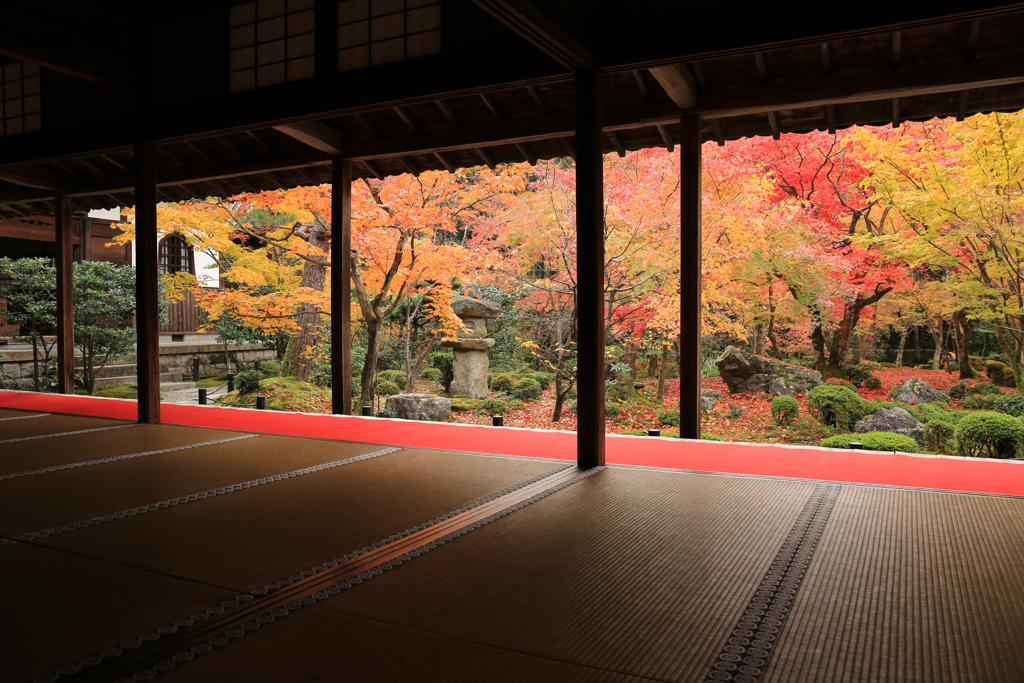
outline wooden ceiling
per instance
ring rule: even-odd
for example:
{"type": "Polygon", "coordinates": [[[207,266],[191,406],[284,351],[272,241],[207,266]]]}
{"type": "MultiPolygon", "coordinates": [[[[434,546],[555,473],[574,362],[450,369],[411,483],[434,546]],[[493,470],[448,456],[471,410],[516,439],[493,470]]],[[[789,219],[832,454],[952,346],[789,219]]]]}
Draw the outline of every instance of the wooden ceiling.
{"type": "MultiPolygon", "coordinates": [[[[1024,9],[1011,10],[854,35],[832,35],[758,49],[706,55],[685,62],[627,65],[603,69],[605,151],[609,153],[656,147],[672,148],[678,140],[678,116],[694,112],[702,116],[704,140],[721,143],[745,137],[840,129],[855,125],[889,125],[905,121],[1024,109],[1024,9]]],[[[169,201],[330,182],[330,160],[339,153],[353,159],[353,176],[372,177],[561,157],[574,154],[574,79],[569,74],[337,111],[315,118],[269,122],[265,125],[159,142],[158,199],[169,201]]],[[[0,217],[52,213],[55,193],[70,195],[77,210],[134,205],[133,151],[127,146],[103,151],[0,166],[0,217]]]]}

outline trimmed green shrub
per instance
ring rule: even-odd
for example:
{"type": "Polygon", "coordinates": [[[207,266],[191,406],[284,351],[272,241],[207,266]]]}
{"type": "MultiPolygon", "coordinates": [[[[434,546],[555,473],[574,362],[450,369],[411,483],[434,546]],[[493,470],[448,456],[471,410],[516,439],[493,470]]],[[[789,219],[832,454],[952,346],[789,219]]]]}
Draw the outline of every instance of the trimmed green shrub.
{"type": "Polygon", "coordinates": [[[407,379],[405,371],[399,370],[386,370],[378,372],[378,382],[388,382],[400,386],[405,386],[406,380],[407,379]]]}
{"type": "Polygon", "coordinates": [[[430,354],[428,361],[429,366],[436,369],[441,372],[441,378],[439,381],[443,386],[445,392],[450,392],[451,388],[451,384],[454,378],[454,371],[453,369],[454,357],[453,353],[435,352],[430,354]]]}
{"type": "Polygon", "coordinates": [[[856,394],[856,388],[851,381],[833,377],[828,379],[827,378],[825,385],[828,386],[838,386],[845,387],[852,391],[856,394]]]}
{"type": "Polygon", "coordinates": [[[489,398],[481,401],[478,405],[478,411],[484,413],[492,415],[503,415],[507,413],[509,409],[509,405],[508,402],[500,399],[489,398]]]}
{"type": "Polygon", "coordinates": [[[1001,397],[994,395],[977,395],[966,397],[963,402],[964,409],[975,410],[991,410],[994,402],[1001,397]]]}
{"type": "Polygon", "coordinates": [[[399,394],[401,390],[400,387],[392,382],[386,381],[378,381],[375,388],[375,394],[382,396],[390,396],[399,394]]]}
{"type": "Polygon", "coordinates": [[[943,404],[932,403],[930,404],[921,404],[910,406],[905,406],[905,409],[921,422],[927,424],[933,421],[943,421],[955,424],[965,415],[969,413],[966,411],[951,411],[943,408],[943,404]]]}
{"type": "Polygon", "coordinates": [[[996,412],[1011,415],[1015,417],[1020,417],[1024,416],[1024,396],[1014,392],[1014,394],[999,396],[993,400],[990,408],[996,412]]]}
{"type": "Polygon", "coordinates": [[[540,385],[535,379],[528,378],[517,381],[509,393],[512,398],[527,401],[539,399],[542,393],[540,385]]]}
{"type": "Polygon", "coordinates": [[[236,388],[240,394],[246,394],[258,391],[264,376],[262,372],[254,370],[247,370],[237,374],[234,380],[236,388]]]}
{"type": "Polygon", "coordinates": [[[903,435],[887,432],[868,432],[861,434],[845,434],[829,437],[821,441],[821,446],[832,448],[850,448],[850,442],[858,442],[863,444],[864,450],[893,451],[913,453],[918,452],[918,445],[913,438],[903,435]]]}
{"type": "Polygon", "coordinates": [[[924,430],[924,444],[929,450],[937,452],[947,452],[952,444],[955,433],[955,424],[941,420],[933,420],[926,424],[924,430]]]}
{"type": "Polygon", "coordinates": [[[968,415],[962,419],[956,427],[955,434],[959,454],[972,457],[1007,458],[1015,458],[1024,446],[1024,424],[1009,415],[993,412],[977,412],[968,415]]]}
{"type": "Polygon", "coordinates": [[[512,374],[504,373],[498,373],[489,375],[489,388],[497,392],[510,393],[516,381],[512,374]]]}
{"type": "Polygon", "coordinates": [[[862,386],[868,389],[873,390],[878,390],[882,389],[882,383],[880,379],[874,376],[872,376],[865,380],[862,386]]]}
{"type": "Polygon", "coordinates": [[[536,373],[524,374],[523,377],[529,377],[537,381],[540,386],[542,391],[547,391],[551,384],[554,378],[552,374],[540,372],[534,372],[536,373]]]}
{"type": "MultiPolygon", "coordinates": [[[[981,382],[972,387],[967,388],[965,395],[1001,395],[1005,392],[999,387],[990,383],[981,382]]],[[[960,384],[964,384],[962,381],[960,384]]]]}
{"type": "Polygon", "coordinates": [[[845,368],[849,381],[855,385],[861,385],[869,379],[874,377],[871,371],[871,367],[866,363],[859,363],[859,364],[845,368]]]}
{"type": "Polygon", "coordinates": [[[779,396],[772,400],[771,405],[771,413],[773,420],[777,425],[784,426],[791,424],[799,415],[799,402],[794,398],[786,396],[779,396]]]}
{"type": "Polygon", "coordinates": [[[952,399],[961,400],[969,393],[970,389],[962,380],[948,390],[948,394],[952,399]]]}
{"type": "Polygon", "coordinates": [[[605,402],[605,417],[615,417],[622,413],[622,408],[619,404],[611,402],[605,402]]]}
{"type": "Polygon", "coordinates": [[[713,434],[707,433],[701,433],[701,440],[718,441],[726,441],[723,437],[713,434]]]}
{"type": "Polygon", "coordinates": [[[855,423],[867,414],[867,402],[856,393],[852,388],[833,383],[813,387],[808,395],[808,408],[812,415],[822,424],[846,430],[852,429],[855,423]]]}
{"type": "Polygon", "coordinates": [[[680,416],[678,411],[674,410],[662,410],[658,415],[659,423],[664,426],[678,426],[680,423],[680,416]]]}
{"type": "Polygon", "coordinates": [[[481,403],[481,400],[464,397],[454,397],[450,399],[452,413],[453,412],[469,412],[476,411],[479,407],[481,403]]]}
{"type": "Polygon", "coordinates": [[[437,382],[441,381],[443,377],[443,373],[436,368],[431,367],[427,367],[421,371],[420,376],[425,379],[437,382]]]}
{"type": "Polygon", "coordinates": [[[276,362],[272,361],[261,361],[260,366],[260,370],[265,378],[276,377],[280,375],[281,369],[280,365],[276,362]]]}

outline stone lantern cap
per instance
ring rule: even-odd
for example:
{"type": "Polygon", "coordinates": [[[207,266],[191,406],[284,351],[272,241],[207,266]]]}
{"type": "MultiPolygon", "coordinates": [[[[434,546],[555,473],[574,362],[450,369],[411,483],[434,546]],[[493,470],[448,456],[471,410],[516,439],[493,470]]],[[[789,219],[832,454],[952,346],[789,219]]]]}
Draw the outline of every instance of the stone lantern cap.
{"type": "Polygon", "coordinates": [[[500,304],[495,302],[483,299],[478,299],[462,296],[457,296],[452,299],[452,309],[456,316],[463,319],[482,318],[499,318],[501,310],[500,304]]]}

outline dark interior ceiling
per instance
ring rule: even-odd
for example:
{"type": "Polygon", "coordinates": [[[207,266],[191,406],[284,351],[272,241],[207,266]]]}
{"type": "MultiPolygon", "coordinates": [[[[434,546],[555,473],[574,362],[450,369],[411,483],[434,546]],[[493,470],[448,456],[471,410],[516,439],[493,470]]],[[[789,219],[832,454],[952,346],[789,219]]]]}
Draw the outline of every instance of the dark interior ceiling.
{"type": "MultiPolygon", "coordinates": [[[[743,137],[842,129],[854,125],[879,125],[1024,108],[1024,7],[1012,6],[883,29],[811,36],[786,42],[704,54],[697,59],[613,65],[602,67],[606,153],[678,145],[679,116],[694,113],[701,115],[703,138],[720,144],[743,137]]],[[[353,177],[370,177],[551,158],[574,154],[574,77],[557,71],[552,75],[389,100],[383,87],[376,103],[157,141],[159,200],[169,201],[330,182],[332,157],[340,153],[353,160],[353,177]]],[[[60,135],[54,134],[43,159],[7,160],[0,144],[0,216],[50,213],[58,191],[72,198],[76,210],[134,205],[133,151],[130,145],[95,146],[99,151],[60,154],[60,135]]],[[[518,27],[534,45],[558,38],[557,26],[539,36],[518,27]]],[[[528,3],[480,1],[476,4],[530,8],[528,3]]],[[[567,53],[552,52],[556,59],[574,60],[571,47],[567,53]]],[[[516,17],[503,17],[516,29],[516,17]]],[[[533,17],[543,30],[545,17],[533,17]]],[[[560,3],[569,12],[575,3],[560,3]]],[[[45,141],[46,132],[32,134],[45,141]]],[[[524,42],[523,50],[538,49],[524,42]]],[[[67,5],[90,5],[66,0],[67,5]]]]}

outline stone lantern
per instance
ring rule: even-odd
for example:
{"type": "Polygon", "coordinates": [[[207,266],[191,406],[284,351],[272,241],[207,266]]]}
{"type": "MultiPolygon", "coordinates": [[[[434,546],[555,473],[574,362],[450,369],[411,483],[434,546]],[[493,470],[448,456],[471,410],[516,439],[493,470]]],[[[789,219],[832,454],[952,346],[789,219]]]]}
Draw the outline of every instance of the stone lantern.
{"type": "Polygon", "coordinates": [[[454,354],[452,393],[478,399],[486,398],[488,394],[488,377],[489,361],[487,352],[495,343],[494,338],[487,338],[486,319],[498,318],[500,314],[500,305],[492,301],[461,296],[453,297],[452,306],[453,311],[470,331],[460,333],[456,341],[442,343],[442,346],[452,347],[454,354]]]}

